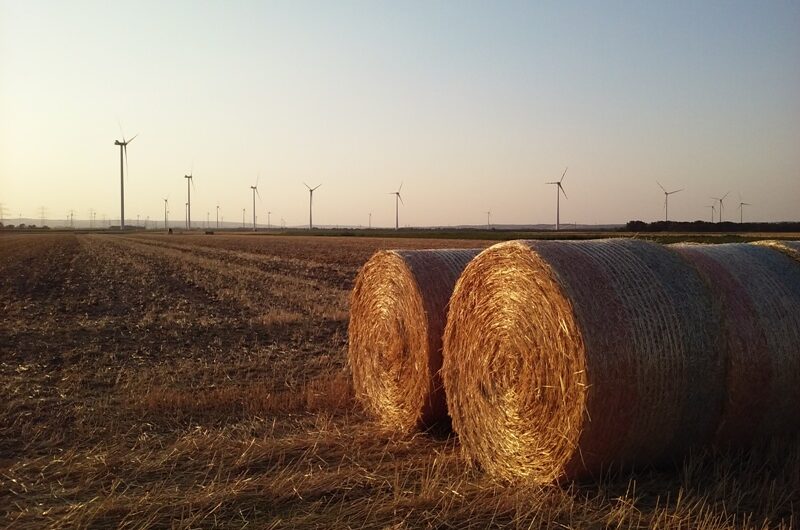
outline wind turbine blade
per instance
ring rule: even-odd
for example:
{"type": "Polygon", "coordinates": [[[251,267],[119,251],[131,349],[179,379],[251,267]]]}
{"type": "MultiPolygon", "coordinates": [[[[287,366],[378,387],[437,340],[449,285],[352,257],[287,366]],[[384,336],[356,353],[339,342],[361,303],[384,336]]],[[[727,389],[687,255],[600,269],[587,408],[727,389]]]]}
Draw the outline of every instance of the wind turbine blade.
{"type": "Polygon", "coordinates": [[[257,175],[257,181],[255,187],[257,188],[260,178],[260,170],[259,173],[257,175]]]}
{"type": "Polygon", "coordinates": [[[684,191],[684,189],[680,189],[670,192],[670,194],[678,193],[679,192],[684,191]]]}
{"type": "Polygon", "coordinates": [[[398,193],[402,191],[402,188],[404,183],[405,182],[401,181],[401,184],[398,190],[398,193]]]}
{"type": "Polygon", "coordinates": [[[257,187],[255,188],[256,194],[258,197],[260,201],[261,199],[260,194],[257,187]]]}
{"type": "Polygon", "coordinates": [[[125,142],[125,137],[123,129],[121,123],[121,122],[118,118],[118,124],[120,131],[121,137],[122,135],[123,142],[125,142]]]}
{"type": "Polygon", "coordinates": [[[321,187],[322,184],[317,185],[316,187],[314,187],[312,191],[318,189],[320,187],[321,187]]]}
{"type": "Polygon", "coordinates": [[[567,197],[568,199],[567,195],[564,190],[562,185],[559,182],[558,187],[559,189],[566,199],[567,197]]]}
{"type": "Polygon", "coordinates": [[[303,183],[310,191],[311,189],[304,181],[303,183]]]}
{"type": "Polygon", "coordinates": [[[720,200],[724,200],[730,193],[730,191],[726,193],[720,200]]]}
{"type": "Polygon", "coordinates": [[[662,190],[663,191],[665,192],[663,193],[667,193],[666,189],[659,183],[661,182],[656,181],[658,185],[662,190]]]}
{"type": "Polygon", "coordinates": [[[568,169],[568,166],[567,166],[562,174],[561,179],[560,177],[559,183],[562,182],[568,169]]]}
{"type": "Polygon", "coordinates": [[[131,143],[138,135],[138,133],[133,136],[133,137],[126,141],[126,143],[131,143]]]}
{"type": "Polygon", "coordinates": [[[398,191],[397,196],[399,199],[402,205],[403,204],[404,206],[404,202],[402,198],[402,197],[398,191]]]}

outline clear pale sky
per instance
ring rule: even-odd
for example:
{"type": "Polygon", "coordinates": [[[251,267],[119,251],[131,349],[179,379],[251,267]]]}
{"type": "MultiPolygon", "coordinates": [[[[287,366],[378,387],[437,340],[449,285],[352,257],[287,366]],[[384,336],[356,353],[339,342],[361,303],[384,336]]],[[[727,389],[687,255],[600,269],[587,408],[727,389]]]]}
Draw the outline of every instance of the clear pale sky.
{"type": "Polygon", "coordinates": [[[371,210],[374,225],[394,225],[394,198],[388,194],[404,182],[401,225],[482,224],[487,209],[496,223],[554,223],[555,190],[543,182],[554,180],[568,166],[561,222],[612,223],[663,218],[663,196],[656,179],[669,189],[687,188],[670,199],[670,218],[682,220],[708,219],[711,197],[730,191],[725,217],[738,219],[739,194],[752,205],[745,215],[754,220],[800,220],[800,2],[306,2],[0,2],[0,199],[7,217],[38,217],[39,207],[46,206],[49,218],[64,218],[70,209],[87,219],[89,209],[119,218],[119,120],[126,135],[140,134],[128,149],[130,173],[126,186],[126,218],[163,219],[163,197],[170,196],[172,220],[182,221],[186,190],[184,174],[194,169],[193,219],[200,220],[219,203],[226,221],[252,215],[250,188],[260,171],[259,222],[266,222],[266,210],[291,225],[307,222],[308,195],[303,183],[324,185],[315,193],[315,224],[365,225],[371,210]]]}

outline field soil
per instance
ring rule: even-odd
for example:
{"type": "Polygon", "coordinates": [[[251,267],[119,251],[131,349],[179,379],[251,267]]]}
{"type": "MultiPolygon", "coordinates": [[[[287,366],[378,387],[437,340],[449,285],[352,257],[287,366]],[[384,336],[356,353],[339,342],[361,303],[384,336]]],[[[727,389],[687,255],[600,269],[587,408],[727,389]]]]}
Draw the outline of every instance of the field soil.
{"type": "Polygon", "coordinates": [[[346,359],[348,296],[359,267],[375,250],[389,248],[460,248],[488,246],[488,241],[234,235],[196,235],[0,234],[0,524],[8,528],[152,528],[490,528],[792,528],[800,525],[800,447],[796,439],[773,440],[748,452],[721,451],[700,453],[669,468],[608,477],[594,483],[540,486],[496,482],[463,458],[456,437],[443,433],[401,436],[379,430],[354,401],[346,359]]]}

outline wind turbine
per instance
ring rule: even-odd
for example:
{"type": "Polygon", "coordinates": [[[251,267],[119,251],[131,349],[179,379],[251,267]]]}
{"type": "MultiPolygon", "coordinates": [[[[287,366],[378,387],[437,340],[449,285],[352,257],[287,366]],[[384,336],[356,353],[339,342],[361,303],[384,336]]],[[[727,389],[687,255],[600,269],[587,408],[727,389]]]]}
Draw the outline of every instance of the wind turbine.
{"type": "Polygon", "coordinates": [[[268,211],[268,230],[272,229],[271,228],[271,211],[268,211]]]}
{"type": "Polygon", "coordinates": [[[730,192],[728,192],[720,198],[718,198],[712,197],[712,199],[719,201],[719,213],[718,211],[719,218],[719,222],[722,222],[723,208],[723,203],[724,199],[728,196],[730,192]]]}
{"type": "Polygon", "coordinates": [[[186,225],[187,229],[191,229],[191,193],[190,183],[192,188],[194,187],[193,180],[193,168],[189,175],[184,175],[184,178],[187,179],[187,198],[186,209],[186,225]]]}
{"type": "Polygon", "coordinates": [[[121,202],[120,225],[121,230],[125,230],[125,222],[124,207],[125,203],[124,196],[124,176],[127,165],[127,145],[135,139],[138,134],[127,140],[126,140],[123,132],[122,137],[122,141],[116,139],[114,145],[120,146],[120,154],[121,202]]]}
{"type": "Polygon", "coordinates": [[[491,217],[491,211],[486,211],[487,219],[487,228],[491,229],[490,215],[491,217]]]}
{"type": "Polygon", "coordinates": [[[668,222],[668,199],[671,194],[677,193],[684,190],[685,189],[680,189],[668,192],[658,181],[656,181],[658,185],[662,190],[664,192],[665,198],[665,221],[668,222]]]}
{"type": "Polygon", "coordinates": [[[368,227],[370,230],[371,228],[371,226],[372,212],[369,212],[368,227]]]}
{"type": "Polygon", "coordinates": [[[168,228],[168,198],[169,197],[161,199],[164,201],[164,227],[166,231],[168,228]]]}
{"type": "Polygon", "coordinates": [[[216,228],[219,229],[219,221],[220,223],[219,214],[219,205],[217,205],[216,208],[216,228]]]}
{"type": "Polygon", "coordinates": [[[562,185],[562,182],[569,167],[566,167],[561,177],[558,181],[550,182],[545,183],[551,185],[556,185],[557,189],[557,214],[556,231],[560,230],[560,193],[564,195],[566,200],[567,197],[562,185]]]}
{"type": "Polygon", "coordinates": [[[752,204],[744,202],[740,202],[739,204],[740,216],[740,225],[743,221],[743,207],[745,206],[749,206],[752,204]]]}
{"type": "Polygon", "coordinates": [[[257,187],[258,186],[258,182],[260,178],[260,173],[257,177],[257,181],[255,185],[250,187],[253,193],[253,231],[256,231],[256,195],[258,194],[260,200],[260,194],[257,187]]]}
{"type": "Polygon", "coordinates": [[[244,207],[242,210],[242,227],[243,229],[246,227],[245,220],[245,216],[246,210],[244,207]]]}
{"type": "Polygon", "coordinates": [[[74,224],[73,220],[74,214],[74,210],[70,210],[70,228],[73,229],[74,229],[74,224]]]}
{"type": "Polygon", "coordinates": [[[313,202],[313,192],[322,185],[320,184],[313,188],[309,187],[304,181],[304,185],[308,188],[310,194],[309,203],[309,229],[313,229],[312,204],[313,202]]]}
{"type": "Polygon", "coordinates": [[[395,195],[396,203],[396,230],[399,230],[399,203],[404,203],[401,196],[401,192],[403,185],[402,181],[400,186],[396,192],[390,192],[391,195],[395,195]]]}
{"type": "Polygon", "coordinates": [[[716,209],[715,205],[712,204],[712,205],[706,207],[711,209],[711,223],[715,222],[714,221],[714,214],[716,209]]]}

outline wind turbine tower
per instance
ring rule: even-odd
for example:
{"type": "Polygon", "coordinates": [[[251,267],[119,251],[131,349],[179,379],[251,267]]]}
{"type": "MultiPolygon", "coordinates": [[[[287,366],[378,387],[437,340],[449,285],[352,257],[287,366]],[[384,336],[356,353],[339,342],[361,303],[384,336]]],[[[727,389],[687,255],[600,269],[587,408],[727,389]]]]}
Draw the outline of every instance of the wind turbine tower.
{"type": "Polygon", "coordinates": [[[712,197],[712,199],[719,201],[719,211],[718,209],[719,222],[722,222],[723,208],[723,203],[724,199],[728,196],[730,192],[728,192],[720,198],[716,198],[712,197]]]}
{"type": "Polygon", "coordinates": [[[168,198],[163,198],[164,204],[164,226],[165,230],[168,230],[168,198]]]}
{"type": "Polygon", "coordinates": [[[707,208],[710,208],[711,212],[711,223],[715,222],[714,221],[714,216],[716,208],[716,206],[712,204],[712,205],[707,206],[707,208]]]}
{"type": "Polygon", "coordinates": [[[260,178],[260,174],[257,178],[257,181],[255,185],[250,187],[252,191],[253,209],[253,231],[256,232],[256,196],[257,194],[260,200],[260,194],[258,191],[258,182],[260,178]]]}
{"type": "Polygon", "coordinates": [[[557,190],[557,212],[556,227],[556,231],[560,231],[560,196],[562,192],[566,199],[567,197],[562,184],[563,180],[568,169],[568,167],[566,167],[561,177],[558,181],[548,182],[545,184],[551,185],[555,185],[557,190]]]}
{"type": "Polygon", "coordinates": [[[668,192],[661,184],[657,181],[658,186],[661,188],[664,193],[665,197],[665,203],[664,201],[665,209],[665,221],[668,222],[668,199],[671,194],[677,193],[684,190],[685,189],[681,189],[668,192]]]}
{"type": "Polygon", "coordinates": [[[268,230],[272,229],[271,228],[271,211],[268,211],[268,230]]]}
{"type": "Polygon", "coordinates": [[[189,229],[191,228],[191,187],[194,187],[193,180],[193,171],[190,171],[190,175],[184,175],[184,178],[187,179],[187,192],[186,215],[186,228],[189,229]]]}
{"type": "Polygon", "coordinates": [[[133,136],[130,140],[126,140],[123,133],[123,137],[122,141],[116,139],[114,145],[120,146],[120,165],[121,201],[120,224],[120,229],[125,230],[125,220],[124,207],[125,203],[124,196],[124,179],[125,169],[127,165],[127,145],[133,141],[138,134],[133,136]]]}
{"type": "Polygon", "coordinates": [[[739,204],[740,216],[740,225],[743,221],[743,207],[745,206],[749,206],[752,204],[744,202],[740,202],[739,204]]]}
{"type": "Polygon", "coordinates": [[[308,188],[310,196],[309,197],[309,229],[313,229],[312,204],[313,204],[313,192],[321,186],[320,184],[313,188],[309,187],[304,181],[304,185],[308,188]]]}
{"type": "Polygon", "coordinates": [[[219,229],[219,221],[220,223],[219,214],[219,205],[217,205],[216,208],[216,228],[219,229]]]}
{"type": "Polygon", "coordinates": [[[396,230],[399,230],[399,203],[404,203],[401,196],[401,192],[403,185],[402,181],[400,186],[396,192],[390,192],[391,195],[395,195],[396,209],[396,230]]]}
{"type": "Polygon", "coordinates": [[[487,229],[490,229],[491,227],[490,217],[491,215],[491,211],[486,211],[487,219],[487,229]]]}

